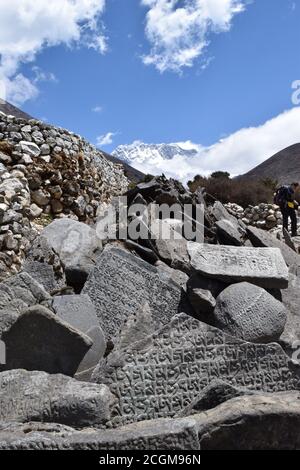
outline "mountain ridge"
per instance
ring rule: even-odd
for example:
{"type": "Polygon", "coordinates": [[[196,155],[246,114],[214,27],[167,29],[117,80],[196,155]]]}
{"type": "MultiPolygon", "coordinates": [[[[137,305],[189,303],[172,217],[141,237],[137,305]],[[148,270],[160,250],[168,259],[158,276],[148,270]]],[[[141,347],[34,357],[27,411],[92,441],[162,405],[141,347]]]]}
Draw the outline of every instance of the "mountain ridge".
{"type": "Polygon", "coordinates": [[[271,178],[277,181],[281,184],[288,184],[294,181],[300,181],[300,143],[296,143],[278,152],[248,172],[238,177],[240,178],[261,179],[271,178]]]}

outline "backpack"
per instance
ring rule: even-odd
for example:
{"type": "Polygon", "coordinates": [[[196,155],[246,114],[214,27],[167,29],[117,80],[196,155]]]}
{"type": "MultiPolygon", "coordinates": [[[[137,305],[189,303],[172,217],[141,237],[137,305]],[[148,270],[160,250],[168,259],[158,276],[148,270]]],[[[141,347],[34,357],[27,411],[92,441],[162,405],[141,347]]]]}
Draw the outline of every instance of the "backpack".
{"type": "Polygon", "coordinates": [[[279,205],[277,206],[282,206],[286,204],[288,199],[288,187],[286,186],[282,186],[276,190],[276,192],[274,196],[274,204],[279,205]]]}

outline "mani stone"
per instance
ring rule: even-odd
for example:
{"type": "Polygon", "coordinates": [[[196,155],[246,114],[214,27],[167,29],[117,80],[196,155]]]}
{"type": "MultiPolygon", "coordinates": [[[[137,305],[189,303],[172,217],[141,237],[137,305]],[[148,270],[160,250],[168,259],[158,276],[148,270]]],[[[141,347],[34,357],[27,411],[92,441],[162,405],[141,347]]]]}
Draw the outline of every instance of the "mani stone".
{"type": "MultiPolygon", "coordinates": [[[[181,419],[171,419],[147,421],[122,427],[117,429],[101,430],[97,429],[77,430],[57,424],[31,423],[26,424],[14,423],[0,423],[0,450],[92,450],[96,451],[105,450],[125,451],[132,450],[159,450],[200,450],[196,424],[196,420],[192,418],[185,418],[181,419]]],[[[103,454],[99,461],[101,465],[101,459],[105,459],[104,464],[117,465],[120,458],[124,463],[124,457],[116,457],[103,454]]]]}
{"type": "Polygon", "coordinates": [[[299,368],[291,361],[278,344],[254,344],[232,337],[221,331],[184,314],[180,314],[171,319],[170,323],[139,343],[135,343],[125,350],[112,352],[106,359],[100,362],[92,377],[93,381],[106,384],[118,399],[112,409],[111,421],[113,426],[144,420],[176,416],[196,399],[201,391],[213,380],[220,379],[229,383],[233,386],[268,392],[275,392],[300,389],[300,381],[299,368]]]}
{"type": "Polygon", "coordinates": [[[300,265],[300,256],[285,243],[283,241],[279,240],[272,234],[264,230],[254,227],[248,227],[247,232],[248,236],[254,247],[268,247],[279,248],[286,263],[289,266],[296,264],[300,265]]]}
{"type": "Polygon", "coordinates": [[[278,340],[283,332],[287,318],[287,314],[285,306],[265,290],[252,284],[244,282],[229,286],[218,296],[213,316],[214,316],[215,326],[227,333],[250,342],[266,343],[278,340]]]}
{"type": "Polygon", "coordinates": [[[263,248],[233,247],[218,245],[200,244],[189,241],[188,246],[192,266],[196,271],[205,276],[218,279],[229,284],[237,282],[247,281],[267,289],[275,288],[280,289],[284,289],[288,287],[288,269],[280,251],[278,248],[263,248]]]}
{"type": "Polygon", "coordinates": [[[110,407],[113,398],[108,388],[104,385],[100,385],[80,382],[60,374],[52,375],[38,371],[29,372],[24,370],[13,370],[0,373],[0,421],[26,422],[30,421],[51,422],[77,427],[94,426],[104,424],[110,419],[110,407]]]}
{"type": "Polygon", "coordinates": [[[39,370],[47,372],[52,374],[61,373],[72,376],[75,374],[82,360],[92,345],[92,341],[90,338],[58,318],[54,313],[42,306],[36,306],[30,308],[20,315],[10,328],[3,334],[2,339],[6,346],[6,365],[4,366],[6,370],[13,369],[39,370]]]}
{"type": "Polygon", "coordinates": [[[260,392],[256,392],[243,388],[239,388],[228,383],[222,380],[217,379],[212,381],[209,385],[202,390],[197,398],[186,408],[178,415],[182,417],[187,416],[214,408],[219,405],[231,399],[236,397],[248,395],[252,395],[260,392]]]}
{"type": "Polygon", "coordinates": [[[93,269],[97,255],[101,252],[102,246],[102,241],[98,238],[95,230],[87,225],[83,223],[70,219],[65,218],[56,220],[47,226],[42,232],[42,236],[46,238],[51,248],[59,254],[61,260],[65,265],[68,284],[76,287],[77,291],[80,291],[90,272],[93,269]]]}
{"type": "Polygon", "coordinates": [[[81,373],[89,370],[96,366],[101,358],[103,357],[106,350],[106,341],[103,332],[99,326],[99,324],[94,306],[88,296],[83,294],[81,295],[67,295],[54,297],[52,304],[52,309],[60,319],[88,336],[93,340],[93,344],[79,365],[77,373],[81,373]]]}
{"type": "Polygon", "coordinates": [[[145,303],[149,304],[153,320],[156,327],[169,322],[173,315],[180,311],[181,293],[181,287],[171,280],[163,280],[156,268],[134,255],[112,245],[107,245],[99,258],[81,293],[88,294],[96,309],[100,325],[108,339],[114,339],[129,316],[135,313],[145,303]]]}

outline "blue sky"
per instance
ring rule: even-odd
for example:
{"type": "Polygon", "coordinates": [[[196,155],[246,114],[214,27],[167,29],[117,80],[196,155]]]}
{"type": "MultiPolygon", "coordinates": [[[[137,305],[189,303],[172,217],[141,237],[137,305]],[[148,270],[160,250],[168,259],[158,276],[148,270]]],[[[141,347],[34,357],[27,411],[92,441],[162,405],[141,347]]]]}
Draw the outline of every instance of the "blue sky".
{"type": "MultiPolygon", "coordinates": [[[[210,43],[189,62],[173,63],[171,57],[176,51],[165,44],[147,14],[157,8],[157,3],[168,3],[168,0],[144,0],[144,5],[138,0],[98,0],[98,8],[94,0],[84,0],[92,4],[98,22],[86,34],[97,34],[103,40],[99,47],[91,46],[92,38],[79,31],[75,40],[71,33],[65,38],[60,31],[57,38],[44,38],[45,33],[37,27],[31,52],[29,47],[17,52],[0,37],[0,50],[3,73],[8,81],[9,96],[30,114],[79,133],[94,143],[103,141],[102,148],[109,152],[121,144],[129,144],[137,140],[152,143],[190,141],[206,148],[229,136],[234,135],[241,129],[261,126],[294,107],[291,101],[291,83],[300,78],[299,48],[300,40],[300,0],[254,0],[250,2],[230,0],[191,0],[195,5],[222,6],[231,14],[225,26],[214,18],[218,31],[200,22],[191,26],[202,29],[201,35],[196,31],[187,40],[183,30],[177,48],[203,47],[203,41],[210,43]],[[27,81],[20,96],[16,91],[15,79],[20,74],[27,81]],[[15,61],[10,71],[4,60],[12,56],[15,61]],[[245,7],[239,12],[233,10],[239,7],[245,7]],[[148,66],[144,57],[150,57],[148,66]]],[[[32,0],[12,0],[9,4],[4,0],[0,0],[0,13],[14,7],[16,14],[23,1],[35,16],[44,15],[36,11],[32,0]]],[[[73,21],[80,27],[91,20],[84,10],[73,21]]],[[[25,27],[15,39],[15,43],[25,44],[28,32],[25,27]]],[[[189,5],[184,1],[173,0],[172,13],[189,5]]],[[[54,30],[54,18],[45,14],[44,23],[54,30]]],[[[297,138],[296,122],[292,134],[287,136],[287,145],[297,138]]],[[[293,123],[299,119],[299,114],[293,113],[293,123]]],[[[265,147],[265,152],[273,151],[273,145],[265,147]]],[[[274,149],[286,142],[279,139],[274,149]]],[[[158,17],[163,29],[165,18],[158,17]]],[[[283,132],[289,125],[282,123],[283,132]]],[[[166,15],[166,10],[155,11],[166,15]]]]}

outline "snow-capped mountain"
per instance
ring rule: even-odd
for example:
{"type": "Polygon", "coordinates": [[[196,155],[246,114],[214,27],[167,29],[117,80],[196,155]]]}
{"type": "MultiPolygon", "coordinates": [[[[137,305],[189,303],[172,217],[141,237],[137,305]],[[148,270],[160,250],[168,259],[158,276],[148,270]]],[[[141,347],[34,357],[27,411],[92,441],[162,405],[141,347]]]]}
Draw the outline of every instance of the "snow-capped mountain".
{"type": "Polygon", "coordinates": [[[155,175],[159,175],[163,173],[167,176],[186,181],[195,174],[194,168],[191,169],[189,163],[194,166],[192,162],[199,161],[198,156],[202,147],[189,141],[176,143],[147,144],[140,141],[136,141],[129,145],[121,145],[112,152],[113,156],[129,164],[136,169],[143,172],[155,175]]]}
{"type": "Polygon", "coordinates": [[[196,155],[199,151],[199,147],[189,142],[180,143],[160,144],[148,144],[138,141],[136,141],[129,145],[121,145],[112,152],[112,155],[130,164],[152,164],[159,163],[163,160],[172,160],[175,156],[186,157],[191,157],[196,155]]]}

